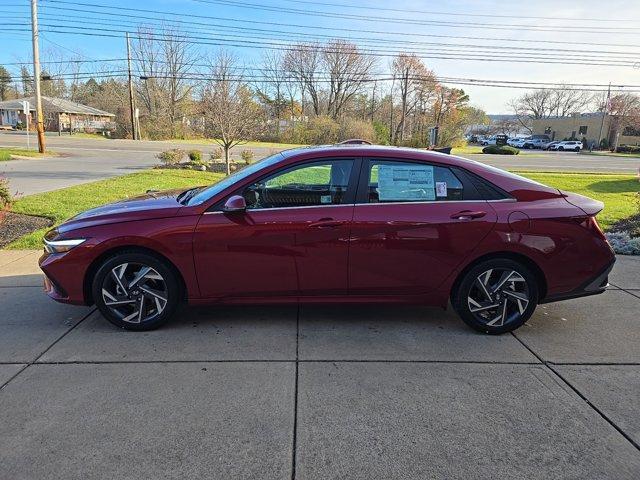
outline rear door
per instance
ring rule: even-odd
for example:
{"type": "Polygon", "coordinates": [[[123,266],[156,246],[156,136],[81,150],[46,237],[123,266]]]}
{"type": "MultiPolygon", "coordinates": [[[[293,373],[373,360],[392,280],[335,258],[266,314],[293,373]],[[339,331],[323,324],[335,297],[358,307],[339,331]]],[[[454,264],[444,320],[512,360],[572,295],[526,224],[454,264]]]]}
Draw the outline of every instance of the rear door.
{"type": "Polygon", "coordinates": [[[491,230],[496,221],[496,214],[488,203],[482,199],[464,172],[441,166],[396,159],[368,159],[363,162],[352,226],[349,257],[350,295],[389,295],[422,294],[435,290],[491,230]]]}

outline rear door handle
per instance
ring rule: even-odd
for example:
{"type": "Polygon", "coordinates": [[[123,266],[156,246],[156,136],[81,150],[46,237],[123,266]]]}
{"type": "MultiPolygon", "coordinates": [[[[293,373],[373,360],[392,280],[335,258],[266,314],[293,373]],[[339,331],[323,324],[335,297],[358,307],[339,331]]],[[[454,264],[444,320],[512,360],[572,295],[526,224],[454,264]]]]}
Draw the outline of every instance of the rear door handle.
{"type": "Polygon", "coordinates": [[[465,210],[451,215],[450,219],[462,220],[466,220],[466,221],[478,218],[483,218],[487,213],[483,211],[473,211],[465,210]]]}
{"type": "Polygon", "coordinates": [[[341,226],[345,223],[345,221],[337,220],[330,218],[323,218],[315,222],[310,223],[308,226],[310,228],[333,228],[341,226]]]}

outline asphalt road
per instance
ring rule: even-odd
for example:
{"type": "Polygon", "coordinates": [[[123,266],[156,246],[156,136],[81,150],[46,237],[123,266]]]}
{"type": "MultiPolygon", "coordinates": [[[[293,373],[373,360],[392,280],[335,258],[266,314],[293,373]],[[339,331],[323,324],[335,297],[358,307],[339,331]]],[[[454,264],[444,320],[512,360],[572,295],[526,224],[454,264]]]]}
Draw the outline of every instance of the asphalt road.
{"type": "MultiPolygon", "coordinates": [[[[47,135],[47,148],[62,156],[36,160],[17,160],[0,163],[0,172],[9,178],[11,189],[24,195],[57,189],[73,185],[103,179],[147,168],[159,162],[154,156],[159,152],[176,146],[182,149],[201,149],[206,153],[213,150],[215,146],[195,143],[185,144],[173,144],[167,141],[100,140],[76,138],[67,136],[47,135]]],[[[640,166],[640,159],[579,155],[573,152],[557,152],[523,151],[517,156],[483,155],[467,155],[468,158],[501,168],[517,170],[558,171],[581,171],[631,173],[637,173],[640,166]]],[[[26,147],[26,138],[25,133],[0,132],[0,146],[26,147]]],[[[278,151],[278,149],[263,147],[253,147],[256,159],[278,151]]],[[[234,154],[239,155],[240,150],[247,147],[237,147],[234,154]]]]}
{"type": "Polygon", "coordinates": [[[602,295],[540,306],[532,318],[513,334],[490,336],[473,332],[448,310],[402,306],[296,306],[182,308],[167,326],[152,332],[128,332],[112,326],[91,308],[56,304],[43,294],[36,260],[40,252],[3,251],[0,260],[0,477],[13,480],[54,479],[304,479],[403,480],[442,479],[595,479],[637,480],[640,476],[640,318],[640,257],[619,257],[610,279],[612,287],[602,295]]]}

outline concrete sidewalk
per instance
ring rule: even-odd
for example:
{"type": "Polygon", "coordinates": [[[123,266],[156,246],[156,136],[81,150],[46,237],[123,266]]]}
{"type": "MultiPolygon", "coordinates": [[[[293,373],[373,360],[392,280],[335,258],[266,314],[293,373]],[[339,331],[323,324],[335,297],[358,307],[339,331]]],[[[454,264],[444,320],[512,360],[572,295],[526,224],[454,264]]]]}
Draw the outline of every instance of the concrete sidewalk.
{"type": "Polygon", "coordinates": [[[131,479],[198,478],[323,479],[523,478],[638,479],[640,473],[640,257],[620,257],[611,276],[611,289],[603,295],[541,306],[533,318],[513,335],[487,336],[470,331],[453,313],[429,308],[388,306],[183,308],[174,322],[155,332],[136,333],[121,331],[104,320],[93,308],[58,305],[44,296],[36,263],[40,252],[0,251],[0,477],[13,479],[131,479]]]}

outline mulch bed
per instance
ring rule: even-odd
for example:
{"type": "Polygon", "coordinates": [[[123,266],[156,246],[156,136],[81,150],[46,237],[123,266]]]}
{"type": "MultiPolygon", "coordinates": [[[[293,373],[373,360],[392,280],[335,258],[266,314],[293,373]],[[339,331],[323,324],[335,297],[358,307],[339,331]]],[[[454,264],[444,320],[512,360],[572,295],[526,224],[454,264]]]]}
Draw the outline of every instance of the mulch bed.
{"type": "Polygon", "coordinates": [[[52,220],[44,217],[27,215],[9,212],[5,212],[4,218],[0,218],[0,249],[24,235],[39,229],[47,227],[53,224],[52,220]]]}
{"type": "Polygon", "coordinates": [[[610,232],[626,232],[632,237],[636,237],[640,236],[640,214],[634,214],[634,215],[618,221],[613,224],[609,229],[610,232]]]}

